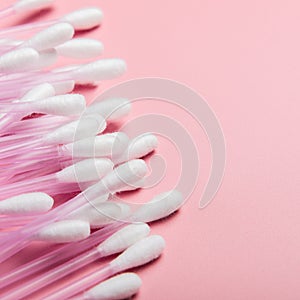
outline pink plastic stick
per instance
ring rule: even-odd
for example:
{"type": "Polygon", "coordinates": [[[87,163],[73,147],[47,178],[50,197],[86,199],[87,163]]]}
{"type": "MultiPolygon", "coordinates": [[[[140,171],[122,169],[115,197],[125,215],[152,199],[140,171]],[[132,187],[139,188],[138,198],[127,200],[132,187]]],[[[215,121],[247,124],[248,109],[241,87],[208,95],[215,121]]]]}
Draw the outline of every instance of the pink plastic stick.
{"type": "MultiPolygon", "coordinates": [[[[62,278],[93,262],[96,260],[101,258],[99,251],[95,248],[86,253],[84,253],[74,258],[66,263],[59,266],[54,269],[42,274],[38,278],[34,278],[25,284],[19,287],[18,286],[12,290],[1,296],[5,299],[10,300],[23,298],[62,278]]],[[[58,299],[66,299],[64,298],[55,298],[58,299]]]]}
{"type": "Polygon", "coordinates": [[[6,216],[4,217],[0,217],[0,228],[8,228],[20,226],[24,226],[27,223],[33,220],[34,217],[32,216],[28,216],[12,217],[6,216]]]}
{"type": "Polygon", "coordinates": [[[86,190],[75,197],[71,200],[59,206],[42,216],[20,229],[14,232],[8,237],[0,240],[2,244],[0,251],[0,263],[4,261],[12,256],[27,246],[31,242],[34,235],[40,230],[51,223],[62,219],[74,210],[80,207],[86,203],[88,199],[94,199],[103,195],[111,191],[107,191],[107,187],[100,180],[100,182],[90,187],[86,190]]]}
{"type": "Polygon", "coordinates": [[[114,269],[109,265],[111,264],[107,264],[106,266],[99,270],[95,272],[89,274],[81,279],[80,279],[76,281],[72,284],[65,287],[61,289],[47,297],[44,298],[44,300],[48,300],[67,299],[97,284],[114,275],[115,273],[114,269]]]}
{"type": "Polygon", "coordinates": [[[7,286],[34,274],[40,271],[48,269],[58,264],[82,253],[87,250],[97,245],[103,241],[119,229],[125,224],[121,223],[116,223],[107,226],[91,234],[89,238],[76,243],[76,247],[72,244],[68,244],[63,246],[44,255],[24,265],[23,265],[9,273],[2,276],[1,275],[0,288],[3,288],[7,286]]]}
{"type": "Polygon", "coordinates": [[[2,36],[6,37],[11,34],[14,33],[19,33],[21,32],[34,30],[38,29],[55,24],[56,22],[57,24],[57,20],[48,20],[50,21],[33,22],[35,23],[26,24],[15,26],[5,29],[0,30],[0,36],[2,36]]]}

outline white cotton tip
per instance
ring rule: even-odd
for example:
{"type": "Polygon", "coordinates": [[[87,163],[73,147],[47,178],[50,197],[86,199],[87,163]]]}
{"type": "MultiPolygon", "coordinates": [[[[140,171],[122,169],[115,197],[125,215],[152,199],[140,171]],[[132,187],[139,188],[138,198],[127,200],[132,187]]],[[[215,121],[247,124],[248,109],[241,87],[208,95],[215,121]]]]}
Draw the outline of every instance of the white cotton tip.
{"type": "Polygon", "coordinates": [[[142,222],[150,222],[158,220],[168,216],[180,208],[183,203],[184,199],[181,193],[176,190],[171,190],[173,191],[166,192],[156,196],[149,202],[142,205],[134,214],[134,220],[142,222]]]}
{"type": "Polygon", "coordinates": [[[69,123],[65,125],[60,127],[52,132],[48,134],[43,137],[43,142],[46,144],[66,144],[90,137],[95,136],[105,130],[106,126],[105,120],[99,115],[95,114],[91,114],[83,117],[78,120],[69,123]]]}
{"type": "Polygon", "coordinates": [[[44,193],[40,192],[33,193],[28,193],[12,197],[5,200],[0,201],[0,214],[10,214],[8,215],[17,214],[23,214],[40,213],[49,211],[52,207],[54,202],[52,198],[48,195],[44,193]]]}
{"type": "Polygon", "coordinates": [[[21,12],[30,11],[44,9],[49,7],[53,4],[53,0],[20,0],[14,4],[14,10],[18,12],[21,12]]]}
{"type": "Polygon", "coordinates": [[[129,139],[127,135],[121,132],[115,132],[117,133],[105,134],[98,136],[92,137],[77,141],[73,143],[61,146],[61,152],[65,155],[76,157],[84,158],[91,157],[110,157],[108,158],[118,157],[124,152],[128,145],[129,139]]]}
{"type": "Polygon", "coordinates": [[[39,59],[36,66],[34,67],[37,69],[42,69],[52,65],[55,64],[58,58],[58,55],[55,49],[54,48],[50,48],[50,49],[43,50],[39,52],[39,59]]]}
{"type": "Polygon", "coordinates": [[[144,223],[138,224],[130,224],[119,230],[108,238],[97,247],[97,249],[100,253],[102,257],[103,257],[122,252],[135,243],[145,237],[149,235],[150,231],[150,227],[144,223]]]}
{"type": "Polygon", "coordinates": [[[68,94],[66,95],[60,95],[44,99],[38,101],[30,102],[28,105],[34,112],[62,116],[70,116],[79,115],[85,110],[86,106],[86,102],[84,96],[80,94],[68,94]]]}
{"type": "Polygon", "coordinates": [[[134,159],[141,158],[142,158],[152,152],[157,148],[158,144],[158,140],[156,136],[150,133],[145,133],[133,139],[126,150],[121,157],[115,159],[114,162],[117,163],[123,162],[134,159]]]}
{"type": "Polygon", "coordinates": [[[126,163],[122,164],[117,167],[110,173],[106,176],[103,179],[100,183],[111,193],[120,191],[123,187],[128,185],[132,185],[145,176],[147,172],[147,164],[142,160],[138,159],[136,160],[132,160],[126,163]]]}
{"type": "Polygon", "coordinates": [[[34,87],[25,94],[20,100],[23,101],[36,101],[55,96],[55,91],[54,86],[48,83],[44,83],[34,87]]]}
{"type": "Polygon", "coordinates": [[[56,177],[59,182],[75,182],[79,183],[82,182],[95,181],[99,180],[113,170],[113,163],[108,159],[102,158],[104,159],[87,159],[83,160],[60,171],[56,173],[56,177]]]}
{"type": "Polygon", "coordinates": [[[129,100],[128,99],[120,98],[112,98],[103,101],[97,102],[97,101],[93,103],[89,106],[87,108],[87,112],[91,111],[89,112],[95,111],[101,115],[108,121],[115,121],[126,116],[130,113],[131,109],[131,104],[129,100]]]}
{"type": "Polygon", "coordinates": [[[139,276],[134,273],[124,273],[113,277],[101,283],[84,293],[83,298],[85,300],[116,300],[129,299],[138,292],[142,284],[142,281],[139,276]]]}
{"type": "Polygon", "coordinates": [[[127,205],[108,201],[110,202],[98,203],[88,203],[79,209],[75,211],[69,215],[68,219],[77,219],[85,221],[89,223],[92,228],[99,228],[105,226],[114,222],[117,220],[124,220],[125,217],[127,217],[130,211],[130,207],[127,205]]]}
{"type": "Polygon", "coordinates": [[[63,21],[70,23],[75,29],[76,30],[86,30],[91,29],[100,25],[102,21],[103,17],[103,15],[102,11],[97,8],[84,8],[86,9],[81,9],[68,14],[61,19],[63,21]]]}
{"type": "Polygon", "coordinates": [[[74,34],[74,28],[68,23],[58,23],[56,24],[51,26],[39,32],[29,39],[22,44],[22,47],[30,47],[35,49],[39,51],[45,50],[50,48],[54,48],[59,45],[64,43],[72,38],[74,34]]]}
{"type": "Polygon", "coordinates": [[[103,59],[94,62],[83,65],[76,69],[72,71],[72,76],[76,81],[91,82],[103,80],[112,79],[121,76],[126,70],[126,63],[121,59],[103,59]]]}
{"type": "Polygon", "coordinates": [[[146,264],[159,257],[163,251],[165,247],[165,241],[161,236],[157,235],[154,235],[147,237],[140,240],[131,246],[110,263],[115,272],[119,272],[146,264]]]}
{"type": "Polygon", "coordinates": [[[75,82],[73,80],[70,80],[66,81],[56,82],[52,83],[52,84],[55,90],[55,95],[63,95],[69,93],[73,91],[75,86],[75,82]]]}
{"type": "Polygon", "coordinates": [[[17,49],[4,54],[0,56],[0,73],[9,73],[14,72],[25,71],[30,69],[39,62],[39,53],[35,50],[31,48],[20,48],[22,49],[17,49]]]}
{"type": "Polygon", "coordinates": [[[62,44],[56,48],[58,54],[62,56],[75,58],[82,59],[93,58],[98,56],[102,54],[104,49],[103,44],[99,41],[93,39],[81,38],[77,38],[66,42],[66,43],[62,44]]]}
{"type": "Polygon", "coordinates": [[[47,226],[37,233],[34,239],[41,241],[45,241],[55,243],[61,243],[74,242],[82,240],[86,238],[90,235],[90,228],[89,223],[79,220],[66,220],[60,221],[47,226]]]}

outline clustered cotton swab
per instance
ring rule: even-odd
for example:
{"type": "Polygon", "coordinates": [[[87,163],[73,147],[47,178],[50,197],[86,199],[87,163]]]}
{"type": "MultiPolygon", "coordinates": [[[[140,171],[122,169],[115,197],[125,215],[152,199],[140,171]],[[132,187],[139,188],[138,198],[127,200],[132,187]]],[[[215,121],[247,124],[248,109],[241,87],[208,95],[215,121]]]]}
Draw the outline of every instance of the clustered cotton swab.
{"type": "MultiPolygon", "coordinates": [[[[21,299],[97,260],[121,253],[99,270],[89,274],[49,295],[44,299],[66,299],[77,294],[76,299],[120,299],[137,294],[142,282],[134,273],[115,274],[147,263],[158,257],[163,251],[165,244],[161,236],[148,236],[150,228],[147,224],[170,215],[182,205],[184,198],[175,190],[160,194],[134,211],[132,206],[116,199],[115,194],[143,187],[148,168],[142,159],[158,147],[158,139],[151,133],[145,133],[131,139],[122,131],[106,132],[108,123],[119,122],[131,112],[131,102],[121,97],[109,98],[101,102],[97,101],[87,106],[84,95],[72,93],[76,85],[87,85],[121,76],[126,70],[126,63],[120,58],[98,59],[104,49],[102,42],[92,39],[74,37],[75,31],[94,29],[102,23],[103,13],[97,8],[85,8],[68,14],[57,19],[16,26],[0,30],[0,228],[4,229],[0,234],[0,264],[35,241],[47,243],[65,244],[3,275],[0,282],[0,288],[9,287],[15,283],[19,283],[0,297],[4,299],[21,299]],[[56,68],[56,63],[62,57],[90,61],[56,68]],[[64,202],[54,206],[54,199],[59,195],[64,195],[64,202]],[[35,275],[29,282],[23,280],[35,275]]],[[[52,0],[20,0],[0,11],[0,18],[5,18],[15,14],[32,12],[52,6],[52,0]]]]}

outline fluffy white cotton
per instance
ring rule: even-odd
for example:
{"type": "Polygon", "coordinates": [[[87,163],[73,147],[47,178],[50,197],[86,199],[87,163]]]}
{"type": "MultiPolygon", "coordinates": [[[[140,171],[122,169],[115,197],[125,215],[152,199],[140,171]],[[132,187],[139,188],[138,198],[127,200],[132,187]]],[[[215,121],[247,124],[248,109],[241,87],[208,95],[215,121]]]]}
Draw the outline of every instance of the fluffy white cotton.
{"type": "Polygon", "coordinates": [[[61,182],[75,182],[79,183],[82,182],[95,181],[99,180],[113,170],[113,163],[108,159],[86,159],[79,162],[66,168],[56,173],[56,178],[61,182]]]}
{"type": "Polygon", "coordinates": [[[161,236],[157,235],[153,235],[142,239],[131,246],[115,259],[110,263],[110,264],[115,272],[119,272],[139,266],[146,264],[159,257],[162,253],[165,247],[165,241],[161,236]]]}
{"type": "Polygon", "coordinates": [[[44,241],[55,243],[62,243],[79,241],[88,237],[90,233],[90,228],[89,223],[79,220],[66,220],[60,221],[47,226],[36,234],[35,240],[44,241]]]}
{"type": "Polygon", "coordinates": [[[84,293],[84,300],[118,300],[132,298],[130,297],[138,292],[141,286],[142,282],[139,276],[134,273],[124,273],[113,277],[103,282],[91,289],[84,293]]]}
{"type": "Polygon", "coordinates": [[[158,220],[168,216],[180,208],[183,203],[184,199],[181,193],[176,190],[171,190],[173,191],[166,192],[156,196],[149,202],[142,205],[134,214],[134,219],[137,221],[146,222],[150,222],[158,220]]]}
{"type": "Polygon", "coordinates": [[[100,252],[101,256],[108,256],[114,254],[119,253],[125,250],[132,245],[143,238],[149,235],[150,231],[150,227],[144,223],[140,223],[138,224],[131,224],[126,226],[118,231],[112,235],[97,247],[97,250],[100,252]]]}
{"type": "Polygon", "coordinates": [[[102,54],[104,49],[103,45],[100,41],[92,39],[82,38],[77,38],[66,42],[57,47],[56,48],[58,54],[62,56],[75,58],[80,59],[94,58],[102,54]]]}
{"type": "Polygon", "coordinates": [[[52,208],[54,202],[52,198],[48,195],[44,193],[40,192],[36,192],[34,193],[29,193],[23,194],[16,196],[0,201],[0,214],[10,214],[8,215],[17,214],[30,214],[46,212],[52,208]]]}
{"type": "Polygon", "coordinates": [[[70,23],[75,29],[76,30],[86,30],[91,29],[101,24],[103,18],[103,14],[101,10],[97,8],[84,8],[86,9],[82,9],[69,13],[60,20],[70,23]]]}

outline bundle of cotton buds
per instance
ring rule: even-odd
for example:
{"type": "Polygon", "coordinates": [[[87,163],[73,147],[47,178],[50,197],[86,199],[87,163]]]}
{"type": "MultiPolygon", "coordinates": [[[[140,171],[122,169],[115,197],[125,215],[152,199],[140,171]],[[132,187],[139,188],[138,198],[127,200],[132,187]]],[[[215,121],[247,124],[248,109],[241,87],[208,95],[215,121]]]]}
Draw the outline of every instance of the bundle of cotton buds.
{"type": "MultiPolygon", "coordinates": [[[[116,274],[147,263],[160,256],[165,246],[164,238],[156,235],[148,236],[151,228],[146,224],[168,216],[178,209],[183,202],[183,196],[175,190],[160,194],[134,211],[129,205],[115,198],[114,194],[143,187],[143,179],[147,172],[147,166],[142,158],[155,150],[158,144],[157,138],[152,133],[146,133],[131,140],[122,132],[105,133],[107,123],[118,121],[129,114],[132,104],[124,98],[112,98],[86,106],[84,95],[71,93],[77,83],[86,84],[117,77],[126,71],[126,63],[120,59],[104,59],[57,69],[53,67],[60,55],[78,59],[97,58],[103,51],[102,43],[93,39],[73,38],[75,31],[93,29],[102,23],[102,12],[96,8],[88,8],[73,12],[58,19],[13,27],[0,30],[0,228],[0,262],[5,261],[34,241],[42,241],[48,243],[65,243],[59,247],[3,275],[0,284],[0,288],[9,288],[4,294],[0,295],[1,299],[22,299],[58,280],[101,258],[119,254],[99,269],[49,295],[44,299],[67,299],[76,295],[78,299],[122,299],[130,297],[138,291],[141,285],[141,279],[134,273],[116,274]],[[55,196],[65,194],[65,203],[54,205],[55,196]],[[19,35],[31,33],[30,37],[21,39],[19,35]],[[26,277],[35,275],[29,282],[22,282],[26,277]]],[[[41,9],[52,5],[52,0],[21,0],[0,11],[0,19],[17,13],[41,9]]]]}

